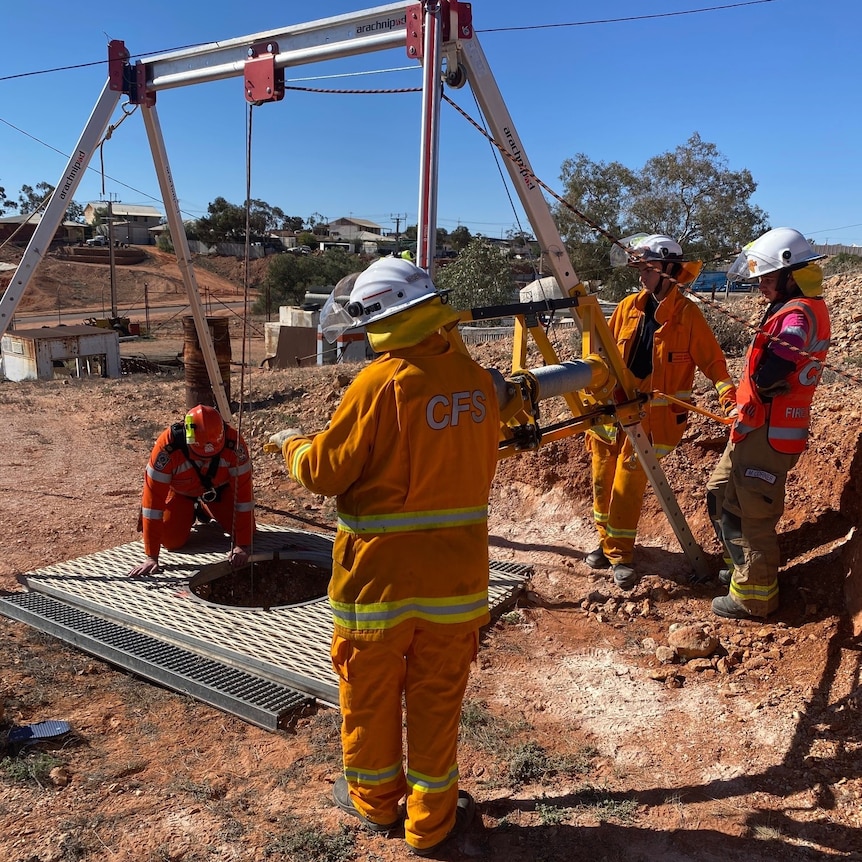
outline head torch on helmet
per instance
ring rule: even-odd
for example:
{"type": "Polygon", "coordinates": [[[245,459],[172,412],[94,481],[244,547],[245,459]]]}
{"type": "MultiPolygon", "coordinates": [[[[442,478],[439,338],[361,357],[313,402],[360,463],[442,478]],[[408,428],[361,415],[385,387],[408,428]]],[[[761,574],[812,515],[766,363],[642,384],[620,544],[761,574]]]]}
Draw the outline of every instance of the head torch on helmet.
{"type": "Polygon", "coordinates": [[[324,335],[331,344],[347,329],[372,324],[440,296],[445,302],[446,292],[437,290],[427,272],[405,259],[389,257],[377,260],[362,272],[345,278],[340,281],[321,311],[320,325],[324,335]]]}

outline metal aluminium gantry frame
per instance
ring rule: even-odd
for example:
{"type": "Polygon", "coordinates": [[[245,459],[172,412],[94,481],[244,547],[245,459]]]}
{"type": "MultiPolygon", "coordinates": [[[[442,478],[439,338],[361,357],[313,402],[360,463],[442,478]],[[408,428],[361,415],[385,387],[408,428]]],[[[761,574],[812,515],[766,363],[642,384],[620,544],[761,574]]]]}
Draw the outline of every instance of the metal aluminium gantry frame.
{"type": "MultiPolygon", "coordinates": [[[[628,436],[687,558],[698,576],[707,574],[707,563],[686,522],[640,422],[644,401],[624,363],[596,298],[580,283],[473,28],[471,5],[460,0],[425,0],[411,5],[396,3],[147,58],[133,64],[122,40],[109,43],[109,77],[6,292],[0,301],[0,335],[5,332],[38,262],[42,258],[122,96],[141,109],[171,233],[217,407],[227,420],[231,416],[200,298],[156,107],[157,92],[195,84],[243,76],[246,101],[256,105],[284,98],[284,68],[401,47],[422,65],[422,98],[417,237],[417,263],[431,272],[435,255],[440,109],[443,83],[455,89],[469,82],[542,250],[565,299],[500,307],[485,316],[515,316],[515,343],[511,377],[504,381],[504,417],[515,436],[501,445],[501,457],[588,429],[601,422],[617,422],[628,436]],[[569,308],[582,334],[582,361],[561,363],[540,321],[542,315],[569,308]],[[538,428],[538,400],[561,395],[572,412],[572,419],[544,432],[538,428]],[[534,338],[546,365],[526,371],[527,334],[534,338]]],[[[463,314],[463,321],[483,317],[481,308],[463,314]]],[[[464,349],[456,327],[449,338],[464,349]]]]}

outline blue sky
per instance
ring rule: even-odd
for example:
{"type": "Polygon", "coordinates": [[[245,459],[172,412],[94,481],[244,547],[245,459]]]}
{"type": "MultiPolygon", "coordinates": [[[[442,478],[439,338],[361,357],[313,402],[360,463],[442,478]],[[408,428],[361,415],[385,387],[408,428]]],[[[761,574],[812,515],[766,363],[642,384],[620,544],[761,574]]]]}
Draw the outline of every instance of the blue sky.
{"type": "MultiPolygon", "coordinates": [[[[750,169],[759,187],[752,201],[768,212],[772,226],[793,226],[819,242],[862,244],[862,185],[859,36],[862,29],[860,0],[767,0],[753,4],[682,0],[606,0],[602,2],[473,0],[473,24],[536,175],[559,193],[562,161],[582,151],[595,161],[617,161],[636,169],[652,156],[682,146],[695,131],[718,147],[732,169],[750,169]]],[[[14,200],[22,183],[57,182],[107,79],[107,39],[123,39],[132,55],[148,56],[182,46],[239,37],[384,4],[334,1],[250,5],[224,0],[149,0],[144,6],[116,3],[74,8],[56,0],[4,5],[0,67],[0,184],[14,200]],[[24,74],[70,66],[77,68],[35,75],[24,74]]],[[[283,101],[254,110],[251,194],[293,215],[367,218],[388,229],[416,223],[421,94],[323,95],[288,91],[283,101]]],[[[240,78],[160,92],[157,107],[175,185],[185,217],[201,216],[216,195],[241,204],[246,189],[246,107],[240,78]]],[[[446,104],[442,105],[438,223],[450,231],[460,224],[492,237],[528,223],[486,141],[446,104]]],[[[105,185],[95,158],[74,197],[82,204],[108,196],[125,203],[162,204],[142,119],[136,114],[124,121],[104,147],[105,185]]],[[[286,70],[287,85],[348,89],[392,89],[422,85],[418,69],[401,49],[286,70]],[[405,68],[358,77],[352,73],[405,68]]],[[[479,112],[467,87],[447,93],[475,118],[479,112]]]]}

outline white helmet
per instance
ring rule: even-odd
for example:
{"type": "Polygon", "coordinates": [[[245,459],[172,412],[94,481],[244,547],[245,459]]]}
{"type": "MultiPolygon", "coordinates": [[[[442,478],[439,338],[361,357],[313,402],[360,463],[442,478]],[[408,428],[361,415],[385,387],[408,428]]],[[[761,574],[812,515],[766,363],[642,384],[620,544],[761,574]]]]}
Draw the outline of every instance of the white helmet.
{"type": "Polygon", "coordinates": [[[818,254],[799,231],[783,227],[770,230],[754,241],[745,246],[728,271],[728,280],[736,282],[752,279],[780,270],[800,268],[809,262],[822,259],[826,255],[818,254]]]}
{"type": "Polygon", "coordinates": [[[393,257],[379,258],[362,272],[351,274],[340,280],[321,310],[320,321],[321,331],[330,343],[334,343],[340,335],[348,329],[367,325],[394,315],[409,308],[437,297],[445,297],[447,292],[437,290],[427,272],[405,259],[393,257]]]}
{"type": "Polygon", "coordinates": [[[405,259],[388,257],[379,259],[372,264],[356,278],[346,309],[357,325],[367,325],[386,318],[443,294],[437,290],[427,272],[405,259]]]}
{"type": "Polygon", "coordinates": [[[621,240],[611,248],[610,255],[611,267],[632,266],[641,261],[654,261],[661,262],[682,261],[683,252],[681,247],[677,241],[667,235],[638,233],[621,240]]]}

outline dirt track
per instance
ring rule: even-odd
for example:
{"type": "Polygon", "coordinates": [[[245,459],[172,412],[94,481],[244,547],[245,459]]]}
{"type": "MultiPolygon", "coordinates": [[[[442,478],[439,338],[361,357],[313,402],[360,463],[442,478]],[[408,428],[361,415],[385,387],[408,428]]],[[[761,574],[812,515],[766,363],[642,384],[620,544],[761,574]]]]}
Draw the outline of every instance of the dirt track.
{"type": "MultiPolygon", "coordinates": [[[[531,563],[535,572],[520,608],[489,628],[468,689],[460,763],[463,784],[479,802],[479,823],[447,857],[519,860],[786,860],[862,858],[862,666],[859,649],[862,562],[856,530],[861,508],[860,383],[834,376],[818,389],[812,443],[792,475],[782,533],[781,610],[766,623],[718,621],[708,610],[718,585],[691,586],[684,556],[650,492],[640,528],[636,563],[645,578],[631,593],[623,593],[581,563],[593,546],[587,461],[578,437],[500,465],[492,499],[491,556],[531,563]],[[721,646],[710,658],[663,662],[656,655],[677,625],[705,628],[721,646]]],[[[40,782],[15,780],[12,760],[0,772],[0,857],[15,862],[103,860],[407,859],[402,840],[362,834],[328,803],[340,767],[336,715],[326,708],[300,718],[290,732],[271,734],[125,674],[0,616],[0,688],[7,726],[52,718],[69,720],[72,738],[39,751],[55,759],[53,778],[27,761],[40,782]]],[[[142,470],[154,436],[183,410],[183,380],[135,376],[116,380],[0,384],[1,428],[0,589],[17,590],[16,574],[132,541],[142,470]]],[[[251,404],[242,428],[255,453],[256,494],[261,521],[332,531],[333,506],[289,483],[277,458],[256,454],[269,432],[298,423],[310,431],[322,426],[355,368],[249,372],[245,385],[251,404]]],[[[717,549],[703,508],[703,484],[722,447],[722,428],[698,417],[664,468],[695,534],[718,568],[717,549]]],[[[835,321],[835,364],[859,355],[860,282],[831,280],[827,292],[835,321]]],[[[505,357],[487,347],[480,361],[504,367],[505,357]]],[[[706,382],[699,377],[697,399],[708,401],[706,382]]]]}

